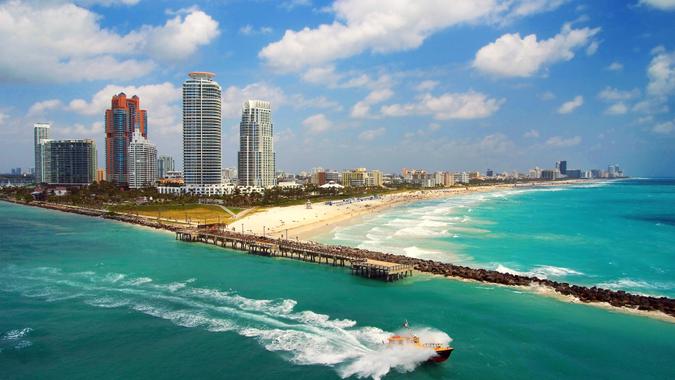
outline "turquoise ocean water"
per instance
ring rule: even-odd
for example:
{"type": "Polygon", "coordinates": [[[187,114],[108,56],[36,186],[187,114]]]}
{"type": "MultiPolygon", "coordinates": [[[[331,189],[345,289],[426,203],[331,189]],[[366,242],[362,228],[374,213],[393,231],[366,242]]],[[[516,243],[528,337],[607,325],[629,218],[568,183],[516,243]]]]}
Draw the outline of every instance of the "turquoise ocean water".
{"type": "Polygon", "coordinates": [[[571,304],[509,288],[423,276],[389,284],[353,277],[346,270],[313,264],[253,256],[209,246],[178,242],[173,235],[113,222],[0,202],[0,379],[181,379],[185,378],[274,379],[386,378],[391,379],[579,379],[663,379],[674,378],[675,324],[578,304],[571,304]],[[388,350],[380,344],[406,318],[420,335],[435,340],[451,340],[456,350],[449,361],[440,365],[420,364],[420,353],[388,350]]]}
{"type": "Polygon", "coordinates": [[[675,296],[675,180],[635,179],[573,186],[532,189],[517,189],[492,193],[480,193],[440,200],[416,203],[392,209],[373,217],[365,218],[349,226],[338,228],[319,238],[320,241],[356,246],[406,255],[514,273],[520,273],[580,284],[627,290],[643,294],[675,296]]]}

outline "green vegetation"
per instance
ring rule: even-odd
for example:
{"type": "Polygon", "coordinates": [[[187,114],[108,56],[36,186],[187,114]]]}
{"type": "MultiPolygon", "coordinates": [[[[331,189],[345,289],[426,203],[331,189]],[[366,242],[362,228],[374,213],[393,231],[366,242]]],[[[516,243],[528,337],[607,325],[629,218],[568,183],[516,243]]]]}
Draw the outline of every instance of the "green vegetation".
{"type": "MultiPolygon", "coordinates": [[[[217,220],[225,221],[232,216],[216,204],[199,204],[200,197],[189,195],[167,195],[159,194],[156,188],[132,189],[121,188],[111,183],[104,181],[100,183],[94,183],[87,187],[68,187],[68,194],[64,196],[45,195],[43,200],[54,203],[108,210],[114,212],[122,212],[180,220],[206,220],[210,222],[217,220]]],[[[263,193],[241,194],[237,188],[233,194],[210,197],[208,201],[221,203],[235,214],[254,207],[263,207],[286,206],[303,204],[308,200],[314,203],[357,197],[390,194],[413,190],[425,190],[418,185],[404,184],[389,185],[385,188],[375,187],[350,187],[339,189],[323,189],[317,186],[309,184],[299,188],[275,188],[269,189],[263,193]]],[[[35,188],[29,187],[0,188],[0,197],[29,202],[33,201],[31,193],[35,188]]],[[[471,184],[457,185],[464,187],[477,187],[498,184],[535,182],[540,180],[521,179],[509,181],[483,180],[471,180],[471,184]]]]}
{"type": "MultiPolygon", "coordinates": [[[[182,205],[154,203],[156,204],[130,205],[119,205],[110,207],[110,211],[146,216],[156,218],[168,219],[183,222],[199,222],[200,224],[221,223],[228,223],[234,218],[221,207],[216,205],[206,205],[200,204],[182,205]]],[[[241,211],[241,209],[236,210],[241,211]]]]}

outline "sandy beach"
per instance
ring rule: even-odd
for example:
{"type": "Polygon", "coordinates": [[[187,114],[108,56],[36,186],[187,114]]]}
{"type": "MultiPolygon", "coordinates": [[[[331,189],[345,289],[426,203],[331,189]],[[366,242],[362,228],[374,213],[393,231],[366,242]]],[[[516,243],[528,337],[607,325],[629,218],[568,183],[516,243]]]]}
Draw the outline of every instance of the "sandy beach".
{"type": "Polygon", "coordinates": [[[299,205],[269,208],[261,210],[238,220],[231,225],[237,232],[241,232],[242,225],[245,233],[275,237],[286,237],[306,241],[341,224],[346,223],[355,218],[371,215],[391,207],[411,202],[446,198],[480,192],[504,191],[516,188],[568,185],[591,182],[587,180],[570,180],[555,182],[541,182],[524,185],[503,184],[477,187],[458,187],[409,191],[392,194],[387,194],[375,199],[354,199],[349,202],[334,201],[332,205],[325,203],[313,203],[309,209],[306,205],[299,205]]]}

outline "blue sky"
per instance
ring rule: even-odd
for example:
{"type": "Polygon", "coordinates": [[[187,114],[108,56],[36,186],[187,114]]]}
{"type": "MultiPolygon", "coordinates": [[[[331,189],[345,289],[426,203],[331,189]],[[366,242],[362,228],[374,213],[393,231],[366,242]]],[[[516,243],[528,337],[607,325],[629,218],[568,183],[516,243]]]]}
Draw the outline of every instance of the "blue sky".
{"type": "Polygon", "coordinates": [[[181,163],[181,84],[189,71],[212,71],[223,88],[223,165],[236,166],[240,104],[249,97],[272,101],[278,170],[296,171],[319,166],[330,168],[368,167],[397,172],[402,167],[420,167],[432,170],[525,170],[533,166],[550,167],[555,160],[567,159],[571,168],[596,168],[619,162],[630,176],[675,176],[675,20],[675,0],[560,0],[374,1],[362,0],[216,1],[85,0],[79,1],[0,1],[0,172],[15,167],[32,167],[32,123],[51,121],[53,138],[96,138],[102,167],[104,150],[103,115],[112,95],[120,91],[141,96],[141,105],[148,110],[149,137],[161,154],[171,154],[181,163]]]}

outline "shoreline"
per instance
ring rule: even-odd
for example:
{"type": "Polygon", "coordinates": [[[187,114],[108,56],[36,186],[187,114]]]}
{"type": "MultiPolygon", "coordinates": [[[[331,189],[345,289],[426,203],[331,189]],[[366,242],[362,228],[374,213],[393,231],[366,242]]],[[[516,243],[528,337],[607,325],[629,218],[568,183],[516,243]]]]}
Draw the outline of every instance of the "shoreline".
{"type": "Polygon", "coordinates": [[[528,189],[598,183],[603,180],[565,180],[556,182],[535,182],[524,185],[512,184],[498,184],[474,187],[462,187],[407,191],[393,194],[386,194],[377,199],[365,200],[355,200],[349,203],[337,205],[328,205],[324,202],[312,204],[310,210],[303,205],[267,208],[249,216],[238,219],[233,227],[241,232],[241,225],[249,233],[275,237],[282,236],[301,241],[309,241],[313,238],[341,225],[345,225],[354,219],[368,216],[396,206],[402,206],[414,202],[436,200],[479,193],[487,193],[520,189],[528,189]]]}
{"type": "MultiPolygon", "coordinates": [[[[550,280],[498,272],[492,270],[480,269],[386,253],[371,251],[350,247],[327,245],[310,242],[297,242],[315,248],[335,249],[349,251],[354,255],[364,258],[414,266],[415,270],[425,275],[441,276],[449,279],[512,287],[542,295],[552,297],[565,302],[589,304],[610,310],[648,317],[668,322],[675,323],[675,298],[646,296],[599,288],[575,285],[550,280]]],[[[28,203],[7,199],[0,199],[10,203],[113,220],[142,227],[173,233],[184,228],[165,224],[155,219],[143,218],[112,213],[102,210],[45,203],[28,203]]],[[[264,236],[248,235],[258,240],[270,242],[279,242],[284,241],[264,236]]],[[[383,206],[384,208],[403,203],[397,202],[383,206]]],[[[349,220],[356,216],[350,214],[345,220],[349,220]]],[[[408,202],[417,201],[413,199],[408,202]]]]}

